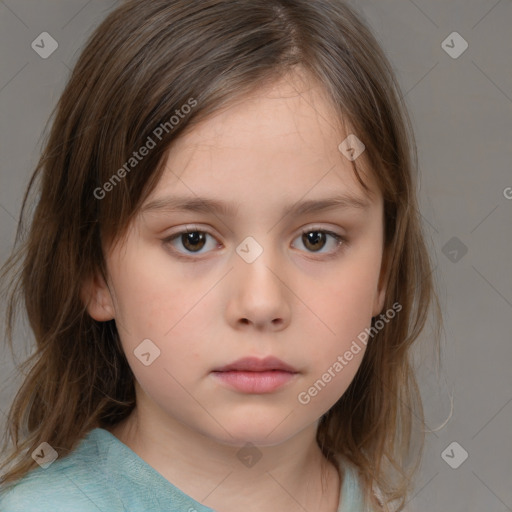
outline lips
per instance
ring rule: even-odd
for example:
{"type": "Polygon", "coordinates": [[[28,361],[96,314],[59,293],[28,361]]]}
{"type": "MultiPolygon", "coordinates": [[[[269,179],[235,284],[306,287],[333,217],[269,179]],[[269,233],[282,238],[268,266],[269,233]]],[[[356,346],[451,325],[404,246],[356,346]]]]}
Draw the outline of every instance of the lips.
{"type": "Polygon", "coordinates": [[[212,377],[216,379],[221,385],[237,392],[247,394],[263,394],[274,393],[292,383],[299,377],[298,372],[295,368],[272,356],[261,359],[251,357],[243,358],[222,367],[217,368],[212,371],[212,377]]]}
{"type": "Polygon", "coordinates": [[[217,368],[212,371],[217,372],[232,372],[236,371],[245,372],[260,372],[277,371],[293,373],[299,373],[296,369],[290,365],[273,356],[269,356],[263,359],[260,359],[253,357],[242,358],[222,367],[217,368]]]}

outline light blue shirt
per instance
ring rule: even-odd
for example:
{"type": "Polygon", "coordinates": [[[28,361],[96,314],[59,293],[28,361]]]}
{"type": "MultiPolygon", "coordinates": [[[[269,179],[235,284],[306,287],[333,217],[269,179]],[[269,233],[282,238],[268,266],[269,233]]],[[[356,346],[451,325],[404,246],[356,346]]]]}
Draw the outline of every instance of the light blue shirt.
{"type": "MultiPolygon", "coordinates": [[[[0,512],[215,512],[214,510],[199,503],[172,484],[128,447],[105,429],[95,428],[86,436],[68,456],[58,458],[45,469],[38,467],[32,470],[13,486],[0,495],[0,512]]],[[[354,469],[345,464],[345,476],[341,489],[341,501],[337,512],[363,512],[361,490],[354,469]]]]}

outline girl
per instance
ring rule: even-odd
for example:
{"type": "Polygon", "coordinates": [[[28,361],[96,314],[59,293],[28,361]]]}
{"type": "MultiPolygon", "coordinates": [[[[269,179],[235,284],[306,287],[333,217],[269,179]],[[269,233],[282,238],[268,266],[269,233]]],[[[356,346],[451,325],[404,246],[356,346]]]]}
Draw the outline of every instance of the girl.
{"type": "Polygon", "coordinates": [[[13,445],[2,466],[2,511],[283,511],[403,510],[422,446],[412,435],[421,431],[422,407],[410,361],[410,348],[424,326],[431,304],[438,313],[427,252],[422,235],[414,184],[416,161],[412,130],[390,64],[360,17],[339,0],[129,0],[112,12],[90,38],[59,101],[49,140],[24,199],[22,216],[34,184],[40,194],[28,237],[4,266],[4,279],[19,268],[8,289],[7,336],[11,343],[18,301],[21,295],[38,347],[27,363],[28,373],[10,411],[6,441],[13,445]]]}

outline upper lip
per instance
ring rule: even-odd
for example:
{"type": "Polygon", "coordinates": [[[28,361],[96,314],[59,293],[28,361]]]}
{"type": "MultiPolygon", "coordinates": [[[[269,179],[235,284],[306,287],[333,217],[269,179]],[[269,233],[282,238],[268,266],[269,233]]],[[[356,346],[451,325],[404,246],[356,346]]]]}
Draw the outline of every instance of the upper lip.
{"type": "Polygon", "coordinates": [[[292,373],[297,373],[296,369],[277,358],[272,356],[269,356],[263,359],[259,359],[255,357],[248,357],[242,358],[222,367],[216,368],[212,371],[222,372],[231,371],[252,371],[256,372],[276,370],[284,371],[292,373]]]}

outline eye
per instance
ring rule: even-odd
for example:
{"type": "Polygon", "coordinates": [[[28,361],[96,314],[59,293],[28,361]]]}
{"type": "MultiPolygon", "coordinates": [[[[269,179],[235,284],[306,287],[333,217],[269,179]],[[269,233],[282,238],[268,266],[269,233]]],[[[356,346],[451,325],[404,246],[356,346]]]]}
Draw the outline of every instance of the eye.
{"type": "MultiPolygon", "coordinates": [[[[164,243],[172,246],[174,251],[185,255],[187,254],[201,254],[201,250],[205,247],[208,236],[213,237],[210,233],[192,228],[181,231],[163,240],[164,243]],[[182,251],[174,247],[179,244],[186,249],[182,251]]],[[[213,243],[211,248],[215,248],[218,244],[213,243]]]]}
{"type": "Polygon", "coordinates": [[[317,228],[309,228],[302,231],[301,235],[298,238],[307,250],[308,252],[333,255],[338,252],[339,247],[345,243],[346,241],[344,237],[336,233],[330,231],[317,228]],[[325,252],[321,252],[322,249],[328,245],[329,237],[331,238],[331,246],[333,246],[333,250],[325,252]]]}
{"type": "MultiPolygon", "coordinates": [[[[211,237],[213,240],[209,249],[213,249],[219,245],[215,238],[209,233],[205,231],[191,227],[176,233],[163,240],[163,244],[171,246],[173,252],[175,252],[178,258],[208,252],[208,249],[201,252],[207,245],[207,238],[211,237]],[[179,244],[184,250],[177,247],[179,244]]],[[[346,239],[342,236],[336,233],[322,229],[313,227],[302,231],[301,235],[294,240],[300,239],[307,252],[315,254],[316,253],[332,256],[336,255],[341,246],[346,243],[346,239]],[[332,250],[322,251],[328,244],[330,238],[332,250]]]]}

